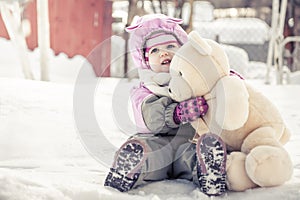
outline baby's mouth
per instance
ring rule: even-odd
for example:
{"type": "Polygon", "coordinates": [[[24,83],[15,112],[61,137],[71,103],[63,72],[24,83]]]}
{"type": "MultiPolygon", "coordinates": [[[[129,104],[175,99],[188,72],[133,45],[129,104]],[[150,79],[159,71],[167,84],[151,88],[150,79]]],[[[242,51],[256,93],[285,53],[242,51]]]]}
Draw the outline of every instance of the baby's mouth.
{"type": "Polygon", "coordinates": [[[161,62],[162,65],[166,65],[170,64],[171,60],[172,59],[166,59],[161,62]]]}

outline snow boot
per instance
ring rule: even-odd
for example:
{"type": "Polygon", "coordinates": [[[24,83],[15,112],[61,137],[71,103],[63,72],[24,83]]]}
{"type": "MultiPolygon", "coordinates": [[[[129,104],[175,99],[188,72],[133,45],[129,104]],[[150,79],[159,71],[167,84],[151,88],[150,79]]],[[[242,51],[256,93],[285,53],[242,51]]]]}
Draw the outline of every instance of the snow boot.
{"type": "Polygon", "coordinates": [[[126,192],[133,188],[134,184],[138,179],[141,172],[141,167],[145,160],[146,154],[144,146],[142,143],[136,140],[130,140],[121,146],[116,155],[113,165],[108,174],[105,181],[104,186],[108,186],[116,189],[122,192],[126,192]]]}
{"type": "Polygon", "coordinates": [[[202,192],[209,196],[219,196],[225,193],[226,189],[226,158],[227,154],[226,150],[226,146],[220,137],[214,134],[208,133],[210,134],[205,134],[200,137],[197,143],[196,147],[196,151],[197,175],[198,179],[196,183],[199,187],[202,192]]]}

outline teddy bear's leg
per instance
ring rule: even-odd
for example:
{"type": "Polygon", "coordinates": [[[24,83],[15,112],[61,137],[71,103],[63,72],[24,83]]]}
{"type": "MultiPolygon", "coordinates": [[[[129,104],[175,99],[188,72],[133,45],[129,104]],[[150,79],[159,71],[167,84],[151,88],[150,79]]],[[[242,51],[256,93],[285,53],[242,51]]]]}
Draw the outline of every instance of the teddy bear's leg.
{"type": "Polygon", "coordinates": [[[281,147],[263,146],[258,146],[251,150],[251,152],[247,156],[245,164],[247,173],[251,180],[260,186],[275,186],[280,185],[287,181],[291,178],[293,171],[293,167],[292,162],[286,150],[281,147]]]}
{"type": "Polygon", "coordinates": [[[291,136],[291,134],[289,130],[289,128],[288,130],[285,126],[284,131],[280,139],[280,143],[282,144],[286,144],[289,140],[291,136]]]}
{"type": "Polygon", "coordinates": [[[241,147],[241,151],[247,154],[254,148],[261,145],[266,145],[270,146],[281,147],[282,146],[279,141],[274,138],[275,134],[274,129],[270,127],[261,127],[257,129],[256,129],[245,138],[243,143],[241,147]]]}
{"type": "Polygon", "coordinates": [[[274,130],[270,127],[261,127],[252,132],[245,140],[242,146],[242,151],[248,154],[245,161],[245,165],[246,171],[251,180],[255,183],[260,186],[275,186],[283,184],[286,181],[290,179],[293,171],[293,167],[292,162],[288,153],[282,146],[279,141],[274,138],[274,130]]]}
{"type": "Polygon", "coordinates": [[[229,190],[238,191],[243,191],[247,189],[253,188],[257,186],[248,176],[246,172],[245,165],[246,154],[241,152],[231,152],[227,157],[226,174],[227,172],[227,186],[229,190]]]}

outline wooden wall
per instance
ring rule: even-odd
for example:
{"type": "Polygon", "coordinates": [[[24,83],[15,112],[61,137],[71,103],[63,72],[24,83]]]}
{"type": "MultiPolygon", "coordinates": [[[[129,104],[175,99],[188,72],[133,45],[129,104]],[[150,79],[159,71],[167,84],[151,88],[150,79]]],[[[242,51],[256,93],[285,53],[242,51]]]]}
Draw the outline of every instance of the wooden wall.
{"type": "MultiPolygon", "coordinates": [[[[54,51],[56,55],[62,52],[66,53],[69,57],[73,57],[75,55],[81,55],[88,58],[94,48],[106,39],[110,37],[112,33],[111,27],[112,21],[112,2],[105,0],[49,0],[50,39],[50,46],[54,51]]],[[[26,18],[30,20],[31,24],[32,33],[27,39],[28,46],[31,50],[37,47],[37,21],[36,0],[34,0],[27,5],[22,18],[26,18]]],[[[9,37],[3,23],[1,16],[0,17],[0,37],[4,37],[9,39],[9,37]]],[[[105,69],[105,73],[102,69],[96,69],[97,75],[104,74],[105,76],[109,76],[109,69],[105,69]]],[[[106,59],[110,59],[110,48],[108,45],[106,49],[107,52],[97,52],[100,53],[104,53],[106,56],[99,56],[106,59]]],[[[94,66],[96,68],[100,68],[95,66],[94,66]]]]}

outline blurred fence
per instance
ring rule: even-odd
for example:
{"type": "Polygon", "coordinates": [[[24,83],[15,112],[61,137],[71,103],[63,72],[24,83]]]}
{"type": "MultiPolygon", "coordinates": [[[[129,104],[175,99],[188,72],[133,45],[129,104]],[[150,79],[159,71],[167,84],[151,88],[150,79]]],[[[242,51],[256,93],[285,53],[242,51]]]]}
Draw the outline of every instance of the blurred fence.
{"type": "MultiPolygon", "coordinates": [[[[270,35],[271,9],[268,5],[273,2],[270,0],[265,0],[264,7],[245,8],[241,5],[237,8],[232,8],[228,7],[224,8],[215,8],[213,4],[207,1],[198,1],[187,1],[182,5],[181,16],[184,22],[183,27],[198,31],[202,37],[214,40],[224,45],[225,46],[230,59],[230,63],[233,68],[239,68],[240,71],[246,73],[246,69],[251,61],[266,63],[267,59],[270,35]],[[230,48],[230,46],[234,46],[234,48],[230,48]]],[[[146,13],[151,13],[163,11],[167,15],[176,17],[176,1],[168,1],[164,5],[168,8],[160,10],[157,0],[155,5],[149,3],[152,1],[143,1],[143,7],[146,13]],[[157,5],[156,9],[152,8],[157,5]]],[[[122,29],[127,22],[124,22],[126,18],[126,10],[128,10],[128,4],[121,2],[115,2],[113,8],[113,15],[123,14],[118,17],[123,19],[123,26],[118,23],[112,26],[114,28],[113,32],[121,32],[125,29],[118,31],[115,29],[122,29]]],[[[130,58],[129,56],[129,70],[130,68],[130,58]]]]}
{"type": "Polygon", "coordinates": [[[265,22],[257,18],[222,18],[207,22],[203,21],[193,21],[193,29],[197,31],[205,38],[213,39],[220,43],[229,45],[233,45],[244,49],[248,54],[249,60],[253,61],[257,61],[266,62],[270,29],[269,25],[265,22]]]}

